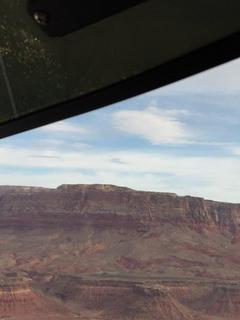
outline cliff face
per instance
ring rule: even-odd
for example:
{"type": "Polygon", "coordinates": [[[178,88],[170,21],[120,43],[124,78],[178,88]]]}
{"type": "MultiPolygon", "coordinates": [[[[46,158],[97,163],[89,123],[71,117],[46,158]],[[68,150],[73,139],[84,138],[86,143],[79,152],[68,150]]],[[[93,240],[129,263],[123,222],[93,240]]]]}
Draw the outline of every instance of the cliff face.
{"type": "Polygon", "coordinates": [[[1,225],[10,224],[17,224],[26,226],[53,225],[75,226],[82,223],[83,220],[92,220],[93,223],[101,225],[133,227],[140,226],[143,224],[150,226],[159,223],[170,223],[175,225],[184,224],[193,229],[200,232],[205,228],[212,230],[226,231],[235,234],[238,232],[240,224],[240,205],[216,202],[188,196],[180,197],[175,194],[136,191],[128,188],[119,187],[108,185],[63,185],[55,189],[49,189],[29,187],[0,187],[0,219],[1,225]]]}
{"type": "Polygon", "coordinates": [[[131,189],[109,185],[63,185],[55,189],[51,189],[28,187],[0,187],[0,240],[3,270],[15,271],[19,269],[24,270],[42,272],[48,271],[68,273],[72,274],[79,273],[119,272],[144,273],[166,276],[221,278],[240,278],[238,267],[240,260],[240,255],[236,254],[239,243],[239,231],[240,205],[216,202],[188,196],[180,197],[175,194],[137,191],[131,189]],[[9,230],[14,227],[14,239],[9,230]],[[226,271],[231,267],[231,275],[226,271]]]}
{"type": "Polygon", "coordinates": [[[138,319],[187,320],[197,319],[206,320],[238,319],[239,310],[240,260],[240,235],[239,231],[240,205],[216,202],[188,196],[182,197],[169,193],[144,192],[110,185],[63,185],[55,189],[0,186],[0,317],[22,320],[50,319],[54,320],[61,319],[134,320],[138,319]],[[2,281],[4,274],[7,280],[2,281]]]}

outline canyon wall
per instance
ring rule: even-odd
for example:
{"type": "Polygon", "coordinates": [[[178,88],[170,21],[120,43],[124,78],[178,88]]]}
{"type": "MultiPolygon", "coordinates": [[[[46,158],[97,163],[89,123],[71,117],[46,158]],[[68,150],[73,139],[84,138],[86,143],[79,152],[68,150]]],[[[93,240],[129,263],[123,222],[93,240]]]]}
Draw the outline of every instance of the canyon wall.
{"type": "Polygon", "coordinates": [[[107,226],[144,227],[167,222],[174,224],[184,224],[200,232],[205,228],[212,230],[226,231],[235,234],[238,232],[240,224],[240,204],[233,204],[217,202],[189,196],[185,196],[181,197],[171,193],[162,193],[137,191],[127,188],[108,185],[86,185],[62,185],[55,189],[38,188],[30,187],[16,187],[0,186],[0,225],[3,226],[7,224],[27,226],[39,226],[44,225],[49,226],[53,225],[74,226],[80,224],[85,220],[90,220],[95,224],[107,226]]]}

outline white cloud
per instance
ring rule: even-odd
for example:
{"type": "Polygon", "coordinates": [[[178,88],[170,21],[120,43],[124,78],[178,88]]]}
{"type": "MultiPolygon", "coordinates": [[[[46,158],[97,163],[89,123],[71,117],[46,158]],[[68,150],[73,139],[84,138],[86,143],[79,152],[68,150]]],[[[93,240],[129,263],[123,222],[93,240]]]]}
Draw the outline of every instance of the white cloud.
{"type": "Polygon", "coordinates": [[[49,132],[59,133],[68,134],[68,133],[75,134],[85,134],[89,133],[87,129],[80,126],[81,125],[76,125],[72,123],[69,121],[60,121],[43,127],[37,130],[41,130],[49,132]]]}
{"type": "Polygon", "coordinates": [[[230,147],[229,150],[233,155],[240,156],[240,147],[238,146],[232,146],[234,147],[230,147]]]}
{"type": "Polygon", "coordinates": [[[176,118],[177,115],[176,110],[172,110],[172,112],[168,112],[162,111],[155,107],[149,107],[142,111],[134,110],[126,110],[120,111],[113,113],[113,121],[115,128],[116,128],[126,133],[135,135],[145,139],[149,141],[153,144],[178,144],[189,143],[190,139],[190,133],[185,124],[176,118]]]}

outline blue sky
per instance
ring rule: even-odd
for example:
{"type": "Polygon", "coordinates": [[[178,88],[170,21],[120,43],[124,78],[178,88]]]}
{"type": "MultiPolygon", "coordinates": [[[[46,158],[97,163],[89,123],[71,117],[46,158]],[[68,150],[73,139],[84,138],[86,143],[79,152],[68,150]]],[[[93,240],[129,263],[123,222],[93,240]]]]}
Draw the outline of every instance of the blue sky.
{"type": "Polygon", "coordinates": [[[0,140],[0,184],[5,185],[27,185],[53,187],[66,183],[107,183],[131,187],[136,189],[166,192],[175,192],[180,195],[188,194],[221,201],[240,202],[240,58],[222,66],[148,93],[99,110],[8,138],[0,140]]]}

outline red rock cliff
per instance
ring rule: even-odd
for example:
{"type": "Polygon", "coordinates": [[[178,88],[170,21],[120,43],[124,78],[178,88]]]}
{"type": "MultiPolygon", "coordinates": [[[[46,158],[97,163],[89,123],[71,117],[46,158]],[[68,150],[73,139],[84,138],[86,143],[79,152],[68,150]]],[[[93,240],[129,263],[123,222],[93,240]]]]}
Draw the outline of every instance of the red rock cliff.
{"type": "Polygon", "coordinates": [[[175,194],[167,193],[147,192],[137,191],[127,188],[108,185],[81,185],[62,185],[56,189],[52,189],[28,187],[16,187],[0,186],[0,222],[2,225],[11,224],[21,224],[26,226],[41,225],[71,224],[75,225],[85,219],[91,219],[97,223],[107,225],[118,223],[128,226],[140,224],[143,222],[149,225],[164,222],[168,222],[176,224],[185,224],[196,230],[200,231],[204,228],[224,230],[234,233],[239,229],[240,221],[240,205],[236,204],[222,203],[189,196],[181,197],[175,194]]]}

